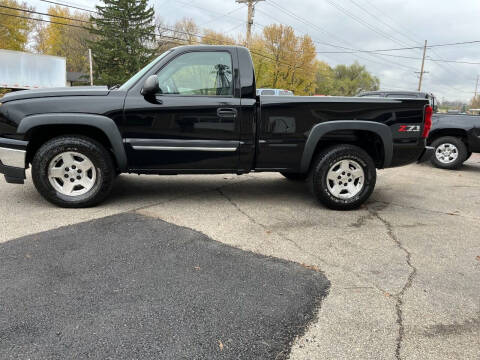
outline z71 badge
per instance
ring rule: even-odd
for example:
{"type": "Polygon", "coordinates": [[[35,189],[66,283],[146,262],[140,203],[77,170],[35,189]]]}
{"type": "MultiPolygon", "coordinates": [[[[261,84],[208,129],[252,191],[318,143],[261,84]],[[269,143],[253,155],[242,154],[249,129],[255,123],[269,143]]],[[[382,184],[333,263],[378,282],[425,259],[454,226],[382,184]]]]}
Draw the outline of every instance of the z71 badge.
{"type": "Polygon", "coordinates": [[[420,125],[400,125],[399,129],[397,130],[400,132],[420,132],[421,130],[421,129],[420,125]]]}

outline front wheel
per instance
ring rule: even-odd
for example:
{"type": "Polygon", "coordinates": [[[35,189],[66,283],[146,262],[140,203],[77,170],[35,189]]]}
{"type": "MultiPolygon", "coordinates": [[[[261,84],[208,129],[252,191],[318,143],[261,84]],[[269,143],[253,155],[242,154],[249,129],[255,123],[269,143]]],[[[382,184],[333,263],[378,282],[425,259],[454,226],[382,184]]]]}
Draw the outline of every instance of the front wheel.
{"type": "Polygon", "coordinates": [[[369,198],[374,189],[376,181],[376,170],[374,162],[370,156],[362,149],[353,145],[336,145],[325,150],[316,157],[313,163],[308,180],[310,188],[313,194],[319,202],[331,209],[338,210],[349,210],[358,208],[369,198]]]}
{"type": "Polygon", "coordinates": [[[44,198],[58,206],[72,208],[78,208],[94,206],[104,200],[110,192],[115,175],[115,168],[111,156],[103,146],[95,140],[81,136],[61,136],[46,142],[36,153],[32,161],[32,176],[35,187],[44,198]]]}

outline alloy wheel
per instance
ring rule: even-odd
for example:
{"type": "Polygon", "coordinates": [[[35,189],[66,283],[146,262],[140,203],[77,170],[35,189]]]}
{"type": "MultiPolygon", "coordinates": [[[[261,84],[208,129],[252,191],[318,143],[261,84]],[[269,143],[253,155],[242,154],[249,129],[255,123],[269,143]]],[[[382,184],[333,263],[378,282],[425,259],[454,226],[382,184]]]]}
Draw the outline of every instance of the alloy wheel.
{"type": "Polygon", "coordinates": [[[50,183],[54,188],[55,190],[64,195],[71,196],[77,196],[85,194],[92,189],[95,184],[97,176],[97,171],[92,161],[86,156],[80,153],[68,151],[70,152],[64,152],[53,158],[48,167],[48,178],[50,183]]]}
{"type": "Polygon", "coordinates": [[[331,166],[327,174],[327,188],[331,195],[340,199],[350,199],[357,195],[362,189],[364,185],[365,176],[364,171],[358,162],[348,159],[344,159],[331,166]]]}

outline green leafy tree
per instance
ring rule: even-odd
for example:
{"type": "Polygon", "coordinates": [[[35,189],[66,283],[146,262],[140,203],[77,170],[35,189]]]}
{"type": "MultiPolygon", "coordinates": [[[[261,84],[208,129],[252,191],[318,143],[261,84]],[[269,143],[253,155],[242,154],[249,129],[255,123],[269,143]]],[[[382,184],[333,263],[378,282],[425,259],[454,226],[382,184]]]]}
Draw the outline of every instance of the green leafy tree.
{"type": "Polygon", "coordinates": [[[317,61],[316,65],[315,82],[315,95],[331,95],[335,92],[334,85],[334,72],[332,68],[325,62],[321,61],[317,61]]]}
{"type": "Polygon", "coordinates": [[[317,66],[316,81],[316,93],[324,95],[351,96],[357,95],[361,91],[370,91],[379,90],[380,80],[367,71],[366,67],[356,62],[351,65],[338,65],[332,69],[327,63],[321,63],[317,66]]]}
{"type": "Polygon", "coordinates": [[[95,37],[95,41],[89,42],[94,60],[94,74],[96,83],[108,85],[120,84],[124,82],[150,61],[156,53],[155,40],[154,9],[148,6],[147,0],[104,0],[104,6],[96,6],[99,15],[91,18],[93,25],[90,31],[95,37]]]}

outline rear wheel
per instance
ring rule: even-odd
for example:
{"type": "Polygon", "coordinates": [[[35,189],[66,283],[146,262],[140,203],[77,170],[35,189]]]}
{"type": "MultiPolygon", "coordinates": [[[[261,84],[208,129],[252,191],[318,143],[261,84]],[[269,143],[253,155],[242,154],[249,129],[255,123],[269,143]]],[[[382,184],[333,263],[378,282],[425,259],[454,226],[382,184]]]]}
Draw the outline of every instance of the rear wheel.
{"type": "Polygon", "coordinates": [[[110,192],[115,174],[115,168],[111,157],[107,150],[98,142],[90,138],[78,136],[62,136],[53,139],[42,145],[35,155],[32,162],[32,176],[35,187],[44,198],[57,205],[63,207],[77,208],[94,206],[104,200],[110,192]]]}
{"type": "Polygon", "coordinates": [[[308,182],[313,195],[324,205],[332,209],[339,210],[349,210],[357,208],[363,204],[370,196],[374,189],[376,181],[376,170],[374,162],[370,156],[362,149],[356,146],[350,145],[337,145],[327,149],[318,155],[314,161],[309,175],[308,182]]]}
{"type": "Polygon", "coordinates": [[[282,175],[289,180],[294,181],[304,181],[307,179],[308,175],[308,173],[303,174],[301,173],[289,173],[281,172],[282,175]]]}
{"type": "Polygon", "coordinates": [[[432,158],[431,161],[433,165],[439,168],[446,169],[458,169],[468,157],[468,151],[466,146],[464,142],[460,139],[456,137],[447,136],[436,139],[432,143],[432,145],[435,149],[435,154],[432,158]]]}

